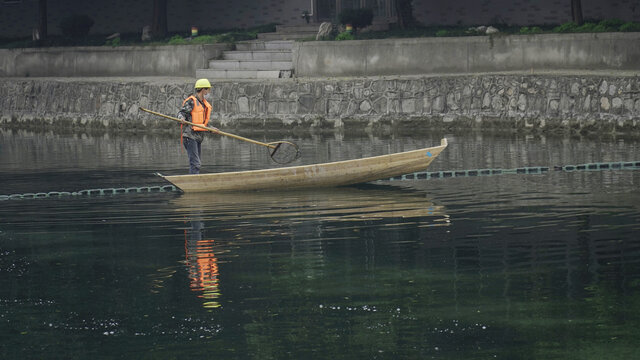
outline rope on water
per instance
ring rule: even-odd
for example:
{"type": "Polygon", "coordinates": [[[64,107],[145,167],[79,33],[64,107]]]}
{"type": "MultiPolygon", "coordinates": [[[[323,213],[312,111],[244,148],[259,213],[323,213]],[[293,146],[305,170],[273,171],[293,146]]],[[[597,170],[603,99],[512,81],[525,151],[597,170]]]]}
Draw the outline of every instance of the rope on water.
{"type": "MultiPolygon", "coordinates": [[[[389,181],[425,179],[435,179],[459,177],[488,176],[511,174],[542,174],[551,171],[563,171],[567,172],[582,171],[627,170],[635,170],[640,169],[640,161],[627,162],[590,163],[577,165],[571,165],[548,167],[525,167],[510,169],[483,169],[430,172],[418,172],[395,177],[385,180],[389,181]]],[[[58,197],[87,196],[97,196],[134,193],[171,192],[180,190],[173,185],[166,185],[162,186],[151,186],[120,188],[103,188],[89,189],[72,192],[60,192],[56,191],[5,195],[0,195],[0,201],[5,200],[34,199],[58,197]]]]}
{"type": "Polygon", "coordinates": [[[554,166],[553,168],[547,167],[525,167],[509,169],[484,169],[462,170],[431,172],[417,172],[403,175],[387,179],[389,181],[405,180],[428,179],[435,179],[459,177],[488,176],[510,174],[542,174],[551,171],[563,171],[567,172],[582,171],[626,170],[635,170],[640,169],[640,161],[634,161],[630,162],[618,162],[596,163],[589,163],[576,165],[554,166]]]}
{"type": "Polygon", "coordinates": [[[46,192],[4,195],[0,195],[0,201],[5,200],[34,199],[57,197],[84,196],[105,195],[110,195],[130,193],[141,193],[164,192],[169,192],[178,191],[178,188],[173,185],[165,185],[163,186],[149,186],[120,188],[104,188],[88,189],[71,192],[60,192],[56,191],[46,192]]]}

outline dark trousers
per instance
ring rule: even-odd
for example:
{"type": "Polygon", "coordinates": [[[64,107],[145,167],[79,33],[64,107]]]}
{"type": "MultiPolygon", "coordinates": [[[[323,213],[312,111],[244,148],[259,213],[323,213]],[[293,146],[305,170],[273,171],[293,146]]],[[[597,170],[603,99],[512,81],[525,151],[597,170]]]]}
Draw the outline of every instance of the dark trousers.
{"type": "Polygon", "coordinates": [[[189,160],[190,167],[189,174],[199,174],[201,165],[201,143],[191,138],[183,137],[183,141],[185,149],[186,149],[189,160]]]}

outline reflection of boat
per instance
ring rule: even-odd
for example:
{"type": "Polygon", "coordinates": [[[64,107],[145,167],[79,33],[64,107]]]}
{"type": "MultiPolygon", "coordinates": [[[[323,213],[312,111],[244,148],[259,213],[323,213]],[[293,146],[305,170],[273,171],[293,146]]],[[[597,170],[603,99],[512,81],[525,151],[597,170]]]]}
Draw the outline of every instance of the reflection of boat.
{"type": "Polygon", "coordinates": [[[218,220],[249,219],[268,219],[294,221],[316,220],[325,221],[356,221],[397,218],[418,220],[422,225],[428,226],[449,225],[449,217],[445,215],[442,206],[435,205],[421,193],[413,191],[407,191],[387,186],[367,185],[365,190],[360,187],[289,191],[210,193],[185,193],[172,200],[178,212],[187,214],[196,210],[206,217],[214,217],[218,220]]]}
{"type": "Polygon", "coordinates": [[[368,182],[397,176],[409,173],[425,170],[430,164],[447,146],[447,140],[442,138],[440,146],[386,155],[350,160],[318,164],[258,170],[194,175],[161,176],[185,192],[205,192],[239,190],[314,188],[334,187],[368,182]]]}
{"type": "MultiPolygon", "coordinates": [[[[325,265],[325,243],[337,240],[360,239],[358,233],[364,229],[392,230],[383,235],[377,232],[376,239],[398,241],[397,230],[406,227],[410,229],[449,226],[450,220],[443,206],[436,205],[421,192],[385,185],[368,184],[361,186],[346,188],[328,188],[311,190],[190,193],[179,194],[170,200],[170,206],[176,211],[178,219],[187,218],[190,226],[185,229],[186,264],[188,268],[191,287],[203,301],[203,306],[210,310],[223,306],[220,274],[232,270],[236,257],[244,253],[246,246],[266,246],[273,247],[272,251],[282,251],[281,245],[290,249],[292,255],[300,259],[295,271],[302,271],[306,274],[319,274],[325,265]]],[[[375,246],[367,247],[368,256],[375,256],[375,246]]]]}

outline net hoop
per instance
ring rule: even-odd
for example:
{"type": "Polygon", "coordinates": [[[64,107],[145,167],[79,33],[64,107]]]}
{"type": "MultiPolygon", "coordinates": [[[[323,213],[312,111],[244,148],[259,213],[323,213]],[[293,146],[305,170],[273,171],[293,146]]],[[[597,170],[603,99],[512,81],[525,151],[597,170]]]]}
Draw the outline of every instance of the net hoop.
{"type": "Polygon", "coordinates": [[[268,143],[269,147],[269,154],[273,161],[279,164],[287,164],[294,161],[298,159],[300,155],[299,149],[297,145],[293,143],[286,141],[279,141],[275,142],[268,143]]]}

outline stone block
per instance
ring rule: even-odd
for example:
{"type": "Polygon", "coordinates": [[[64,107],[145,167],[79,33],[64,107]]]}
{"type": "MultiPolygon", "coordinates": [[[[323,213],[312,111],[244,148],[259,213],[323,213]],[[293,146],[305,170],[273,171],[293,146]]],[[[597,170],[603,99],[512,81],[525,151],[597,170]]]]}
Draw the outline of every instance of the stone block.
{"type": "Polygon", "coordinates": [[[591,95],[587,95],[584,100],[583,102],[582,111],[585,112],[589,112],[591,107],[591,95]]]}
{"type": "Polygon", "coordinates": [[[240,113],[249,113],[250,108],[249,105],[249,99],[243,95],[236,100],[237,101],[238,111],[240,113]]]}
{"type": "Polygon", "coordinates": [[[623,106],[623,102],[621,98],[617,97],[614,97],[611,101],[611,106],[613,110],[619,112],[621,111],[623,106]]]}
{"type": "Polygon", "coordinates": [[[371,104],[368,100],[365,100],[360,102],[359,107],[360,112],[367,113],[372,109],[372,105],[371,104]]]}
{"type": "Polygon", "coordinates": [[[491,100],[491,109],[495,111],[500,111],[504,110],[504,101],[502,97],[498,95],[495,95],[491,100]]]}
{"type": "Polygon", "coordinates": [[[314,109],[315,98],[313,96],[309,95],[300,95],[298,98],[298,112],[296,113],[311,113],[314,109]]]}
{"type": "Polygon", "coordinates": [[[445,101],[443,96],[438,96],[434,98],[432,106],[432,111],[436,113],[441,113],[444,111],[445,107],[445,101]]]}
{"type": "Polygon", "coordinates": [[[389,113],[388,112],[388,101],[385,97],[380,97],[373,102],[373,108],[376,114],[380,114],[380,115],[389,113]]]}
{"type": "Polygon", "coordinates": [[[328,114],[332,116],[336,116],[340,115],[341,111],[340,112],[341,106],[341,100],[329,99],[327,104],[328,106],[328,114]]]}
{"type": "Polygon", "coordinates": [[[527,97],[525,94],[521,94],[518,96],[517,105],[517,109],[522,112],[526,111],[527,109],[527,97]]]}
{"type": "Polygon", "coordinates": [[[405,114],[411,114],[415,113],[415,109],[416,107],[415,103],[415,99],[405,99],[401,100],[401,112],[405,114]]]}
{"type": "Polygon", "coordinates": [[[606,80],[603,80],[600,85],[600,86],[598,90],[601,95],[604,95],[608,90],[608,84],[606,80]]]}
{"type": "Polygon", "coordinates": [[[481,109],[489,109],[491,106],[491,97],[489,93],[490,92],[485,92],[483,96],[482,105],[481,109]]]}
{"type": "Polygon", "coordinates": [[[451,92],[447,94],[447,103],[446,105],[448,110],[455,110],[453,111],[460,109],[460,107],[458,104],[459,97],[460,97],[458,93],[458,99],[456,99],[456,94],[451,92]]]}
{"type": "Polygon", "coordinates": [[[432,111],[432,102],[430,97],[426,96],[423,98],[422,104],[423,103],[422,109],[422,113],[426,114],[430,114],[432,111]]]}

